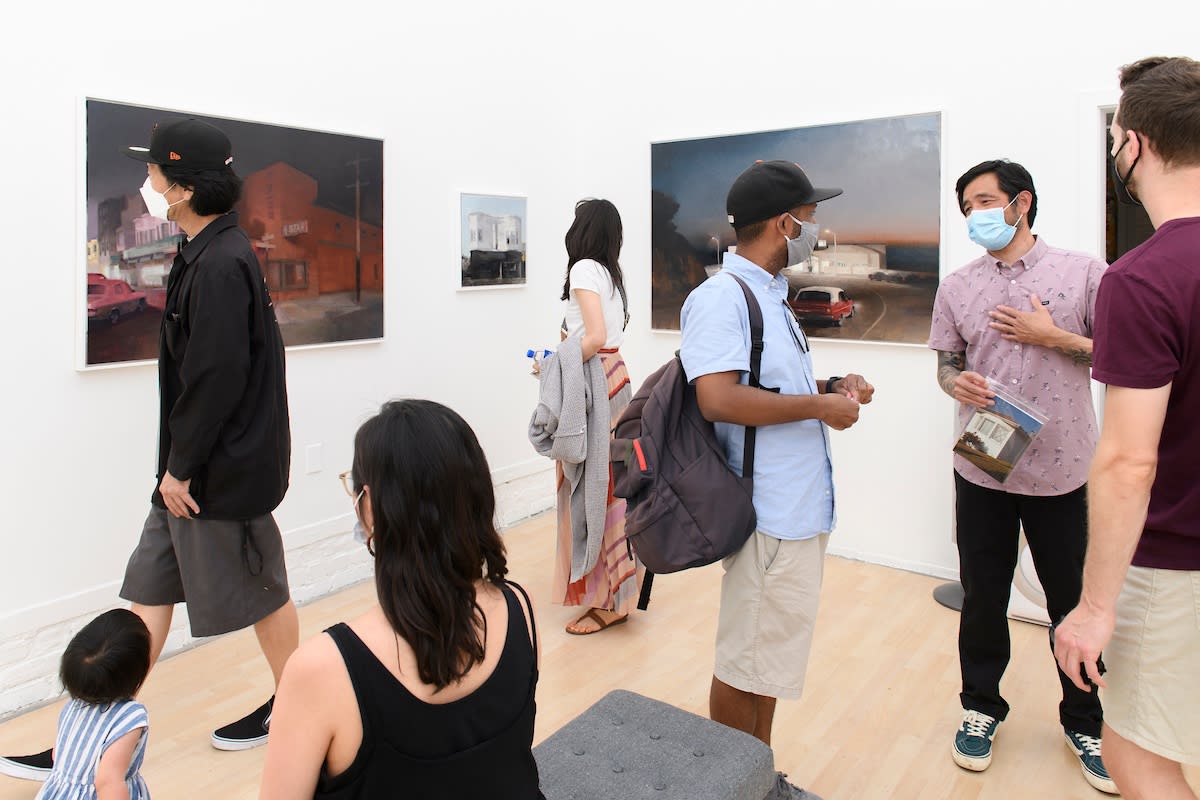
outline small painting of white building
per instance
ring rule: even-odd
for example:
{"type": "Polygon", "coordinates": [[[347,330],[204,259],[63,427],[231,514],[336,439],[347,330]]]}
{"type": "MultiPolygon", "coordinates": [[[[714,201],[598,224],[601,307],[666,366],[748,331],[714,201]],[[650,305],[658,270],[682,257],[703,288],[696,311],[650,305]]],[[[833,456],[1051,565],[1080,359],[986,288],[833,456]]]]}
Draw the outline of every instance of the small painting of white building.
{"type": "Polygon", "coordinates": [[[464,194],[461,199],[460,236],[461,244],[460,279],[462,288],[507,285],[525,284],[526,233],[526,198],[513,196],[464,194]]]}

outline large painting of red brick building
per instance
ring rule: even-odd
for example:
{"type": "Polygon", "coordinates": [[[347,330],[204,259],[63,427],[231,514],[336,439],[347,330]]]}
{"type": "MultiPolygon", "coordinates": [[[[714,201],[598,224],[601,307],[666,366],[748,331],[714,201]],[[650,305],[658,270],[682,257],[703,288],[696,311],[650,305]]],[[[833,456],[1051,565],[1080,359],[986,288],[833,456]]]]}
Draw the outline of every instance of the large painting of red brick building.
{"type": "Polygon", "coordinates": [[[165,119],[194,116],[218,126],[231,138],[235,170],[244,182],[237,208],[240,223],[251,239],[274,303],[285,343],[288,347],[373,340],[383,337],[383,141],[375,139],[88,99],[86,103],[86,302],[80,312],[84,331],[81,360],[84,367],[155,359],[167,275],[183,234],[172,224],[150,217],[137,190],[145,179],[145,166],[120,154],[120,146],[147,143],[153,124],[165,119]]]}

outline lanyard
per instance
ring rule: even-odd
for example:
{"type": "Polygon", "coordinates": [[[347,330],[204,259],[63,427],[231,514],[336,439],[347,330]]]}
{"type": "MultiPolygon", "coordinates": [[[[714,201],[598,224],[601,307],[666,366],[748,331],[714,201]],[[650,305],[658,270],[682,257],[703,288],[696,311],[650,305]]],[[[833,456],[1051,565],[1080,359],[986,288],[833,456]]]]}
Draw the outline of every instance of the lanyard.
{"type": "Polygon", "coordinates": [[[782,302],[790,318],[789,323],[787,326],[797,346],[802,354],[807,354],[809,350],[807,337],[794,310],[784,299],[782,302]],[[790,323],[791,320],[796,322],[795,329],[790,323]],[[799,338],[796,333],[797,328],[800,333],[799,338]]]}

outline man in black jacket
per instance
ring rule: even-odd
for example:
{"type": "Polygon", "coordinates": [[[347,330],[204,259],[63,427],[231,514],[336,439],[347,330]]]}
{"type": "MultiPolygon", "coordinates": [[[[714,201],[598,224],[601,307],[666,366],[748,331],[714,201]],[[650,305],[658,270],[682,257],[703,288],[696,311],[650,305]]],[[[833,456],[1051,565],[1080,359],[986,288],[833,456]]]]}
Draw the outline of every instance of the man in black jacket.
{"type": "MultiPolygon", "coordinates": [[[[131,556],[120,595],[131,602],[152,633],[152,661],[162,649],[176,602],[186,602],[193,636],[212,636],[253,625],[277,684],[288,656],[298,646],[298,616],[289,594],[280,533],[271,513],[283,498],[289,480],[290,438],[282,339],[257,258],[232,209],[242,185],[232,168],[229,139],[215,127],[193,118],[155,127],[149,148],[126,148],[126,155],[147,162],[148,180],[142,191],[150,210],[176,222],[187,236],[170,270],[159,347],[160,405],[158,483],[140,543],[131,556]]],[[[212,734],[214,748],[244,750],[266,742],[272,700],[259,709],[212,734]]]]}
{"type": "MultiPolygon", "coordinates": [[[[289,594],[281,535],[271,513],[286,493],[289,475],[290,435],[282,338],[257,258],[232,209],[241,192],[241,181],[233,171],[230,140],[217,127],[191,118],[155,126],[149,147],[126,147],[124,153],[147,164],[148,177],[141,190],[150,215],[175,222],[186,235],[170,270],[159,345],[160,418],[157,484],[140,541],[131,556],[120,593],[145,622],[151,634],[151,664],[158,659],[168,633],[175,603],[186,602],[192,636],[212,636],[253,625],[277,685],[287,658],[298,645],[298,614],[289,594]]],[[[240,751],[266,743],[273,697],[251,714],[212,733],[214,748],[240,751]]],[[[51,765],[50,750],[35,756],[0,758],[0,772],[44,781],[51,765]]]]}

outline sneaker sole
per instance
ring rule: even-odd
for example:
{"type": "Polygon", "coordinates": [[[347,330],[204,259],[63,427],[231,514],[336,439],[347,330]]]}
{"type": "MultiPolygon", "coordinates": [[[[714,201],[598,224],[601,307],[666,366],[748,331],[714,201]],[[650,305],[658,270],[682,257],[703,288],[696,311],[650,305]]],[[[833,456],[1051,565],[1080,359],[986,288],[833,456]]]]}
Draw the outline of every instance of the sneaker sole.
{"type": "Polygon", "coordinates": [[[952,754],[954,762],[960,767],[971,771],[982,772],[988,768],[992,759],[991,755],[984,757],[974,757],[966,755],[958,751],[956,747],[952,744],[952,754]]]}
{"type": "Polygon", "coordinates": [[[45,782],[48,778],[51,770],[42,768],[27,766],[4,758],[0,758],[0,774],[19,779],[40,782],[45,782]]]}
{"type": "Polygon", "coordinates": [[[233,752],[253,749],[267,743],[270,734],[264,734],[263,736],[252,739],[228,739],[220,737],[214,734],[211,738],[211,744],[213,748],[222,751],[233,752]]]}
{"type": "MultiPolygon", "coordinates": [[[[1089,771],[1080,760],[1080,765],[1081,771],[1085,779],[1091,786],[1099,791],[1112,795],[1119,795],[1120,793],[1114,782],[1110,778],[1106,779],[1096,775],[1089,771]]],[[[1082,752],[1076,748],[1070,738],[1064,735],[1064,740],[1070,751],[1075,755],[1077,759],[1082,759],[1082,752]]]]}

